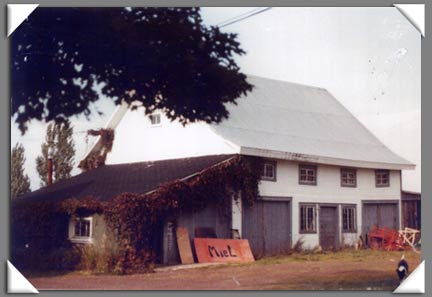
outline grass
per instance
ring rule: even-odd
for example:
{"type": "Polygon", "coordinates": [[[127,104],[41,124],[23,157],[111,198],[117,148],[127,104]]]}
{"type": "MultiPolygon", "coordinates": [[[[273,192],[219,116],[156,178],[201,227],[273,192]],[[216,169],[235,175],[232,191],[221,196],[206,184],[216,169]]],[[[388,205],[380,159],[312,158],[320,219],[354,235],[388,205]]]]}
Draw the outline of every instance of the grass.
{"type": "Polygon", "coordinates": [[[413,259],[419,259],[421,256],[411,251],[387,251],[364,249],[359,250],[349,249],[344,249],[336,252],[325,252],[315,253],[310,251],[298,252],[294,252],[288,255],[270,256],[261,258],[251,263],[228,263],[225,265],[220,265],[197,268],[198,269],[206,270],[211,269],[219,269],[224,268],[228,265],[233,266],[267,265],[283,264],[293,262],[313,262],[337,260],[343,262],[366,262],[370,261],[372,263],[376,260],[384,259],[382,257],[389,257],[397,263],[403,254],[413,259]]]}
{"type": "Polygon", "coordinates": [[[289,255],[281,256],[265,257],[258,260],[254,263],[260,265],[279,264],[296,261],[321,261],[336,260],[341,261],[354,262],[371,261],[381,259],[384,257],[391,257],[398,261],[404,252],[406,256],[414,257],[418,257],[418,255],[410,251],[394,251],[390,252],[386,251],[379,251],[381,250],[374,251],[369,249],[359,250],[349,249],[345,249],[340,251],[334,252],[322,252],[318,253],[308,252],[293,253],[289,255]]]}

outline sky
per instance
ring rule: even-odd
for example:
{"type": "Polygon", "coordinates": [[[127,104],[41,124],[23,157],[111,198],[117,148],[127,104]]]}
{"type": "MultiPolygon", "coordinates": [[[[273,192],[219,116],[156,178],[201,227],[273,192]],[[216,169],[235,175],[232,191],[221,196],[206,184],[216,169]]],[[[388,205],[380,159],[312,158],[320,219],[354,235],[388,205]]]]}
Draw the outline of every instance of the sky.
{"type": "MultiPolygon", "coordinates": [[[[222,31],[238,33],[238,40],[247,54],[236,58],[242,72],[247,74],[321,87],[328,90],[374,134],[393,151],[416,165],[416,170],[403,170],[403,190],[421,192],[421,35],[395,7],[355,8],[293,8],[277,7],[221,28],[222,31]]],[[[32,190],[37,189],[40,182],[35,167],[35,159],[38,154],[45,135],[46,124],[34,121],[30,125],[27,133],[22,137],[15,123],[11,122],[11,147],[18,141],[24,144],[26,151],[26,172],[30,177],[32,190]]],[[[104,126],[116,106],[107,98],[103,97],[92,107],[103,112],[102,117],[94,113],[89,122],[84,116],[72,118],[76,148],[76,164],[80,160],[91,143],[91,138],[86,143],[85,130],[92,128],[99,128],[104,126]]],[[[237,16],[255,10],[257,7],[240,7],[218,8],[202,8],[202,15],[205,25],[218,25],[237,16]]],[[[77,174],[81,171],[76,167],[72,174],[77,174]]]]}

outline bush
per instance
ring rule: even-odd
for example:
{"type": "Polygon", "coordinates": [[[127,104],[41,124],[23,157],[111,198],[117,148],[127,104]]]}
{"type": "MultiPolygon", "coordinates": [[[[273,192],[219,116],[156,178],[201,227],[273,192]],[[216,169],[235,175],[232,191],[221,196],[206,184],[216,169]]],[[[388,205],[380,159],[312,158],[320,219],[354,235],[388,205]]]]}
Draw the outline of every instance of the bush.
{"type": "Polygon", "coordinates": [[[28,248],[20,248],[12,250],[12,263],[20,270],[54,271],[64,272],[76,269],[77,266],[80,261],[81,257],[79,252],[71,246],[65,246],[49,251],[44,251],[34,247],[29,246],[28,248]]]}
{"type": "Polygon", "coordinates": [[[105,234],[101,239],[93,244],[81,244],[76,246],[76,248],[79,252],[80,258],[78,269],[89,271],[102,274],[114,271],[119,258],[118,251],[114,246],[109,244],[110,242],[105,234]]]}
{"type": "Polygon", "coordinates": [[[298,253],[300,253],[304,251],[304,249],[303,244],[304,246],[304,241],[303,237],[300,237],[296,242],[293,247],[293,250],[298,253]]]}

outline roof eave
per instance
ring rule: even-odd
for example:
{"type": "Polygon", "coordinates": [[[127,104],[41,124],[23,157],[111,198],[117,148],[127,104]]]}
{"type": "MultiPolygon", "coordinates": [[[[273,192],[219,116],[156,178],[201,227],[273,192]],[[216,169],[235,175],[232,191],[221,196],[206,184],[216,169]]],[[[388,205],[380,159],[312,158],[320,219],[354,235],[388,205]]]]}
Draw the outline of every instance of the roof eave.
{"type": "Polygon", "coordinates": [[[361,168],[386,169],[393,170],[414,170],[416,165],[408,162],[404,163],[391,163],[377,162],[358,160],[353,160],[330,157],[296,153],[278,151],[262,149],[247,147],[241,147],[240,152],[243,155],[249,155],[262,157],[295,161],[300,162],[305,162],[321,164],[341,166],[347,166],[361,168]]]}

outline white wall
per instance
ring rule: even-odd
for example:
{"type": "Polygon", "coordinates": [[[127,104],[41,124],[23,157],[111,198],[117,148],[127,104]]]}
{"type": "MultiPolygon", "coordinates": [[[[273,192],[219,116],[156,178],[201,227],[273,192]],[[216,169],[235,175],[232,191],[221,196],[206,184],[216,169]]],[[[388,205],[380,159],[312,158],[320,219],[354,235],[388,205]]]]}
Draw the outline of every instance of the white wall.
{"type": "Polygon", "coordinates": [[[172,122],[161,114],[161,125],[152,127],[149,118],[143,115],[143,108],[139,108],[134,111],[129,110],[115,130],[115,138],[112,152],[108,154],[106,164],[113,164],[177,158],[217,154],[225,154],[238,153],[239,149],[234,145],[232,145],[215,133],[209,125],[202,123],[194,123],[183,126],[178,121],[172,122]]]}
{"type": "MultiPolygon", "coordinates": [[[[298,162],[279,160],[277,162],[277,182],[261,181],[259,188],[260,196],[287,197],[292,197],[292,239],[293,245],[301,236],[305,241],[305,247],[312,248],[319,244],[318,229],[316,234],[299,234],[299,203],[305,202],[318,203],[357,204],[357,234],[340,233],[340,238],[344,235],[344,244],[353,244],[357,241],[362,229],[361,212],[361,200],[399,200],[401,195],[400,188],[400,171],[390,171],[390,187],[385,187],[377,188],[375,185],[375,174],[374,169],[357,169],[357,187],[353,188],[340,186],[340,167],[336,166],[322,165],[318,165],[317,185],[300,185],[298,182],[298,162]]],[[[341,233],[341,207],[338,207],[339,219],[339,228],[341,233]]],[[[319,211],[318,209],[317,225],[319,229],[319,211]]]]}

